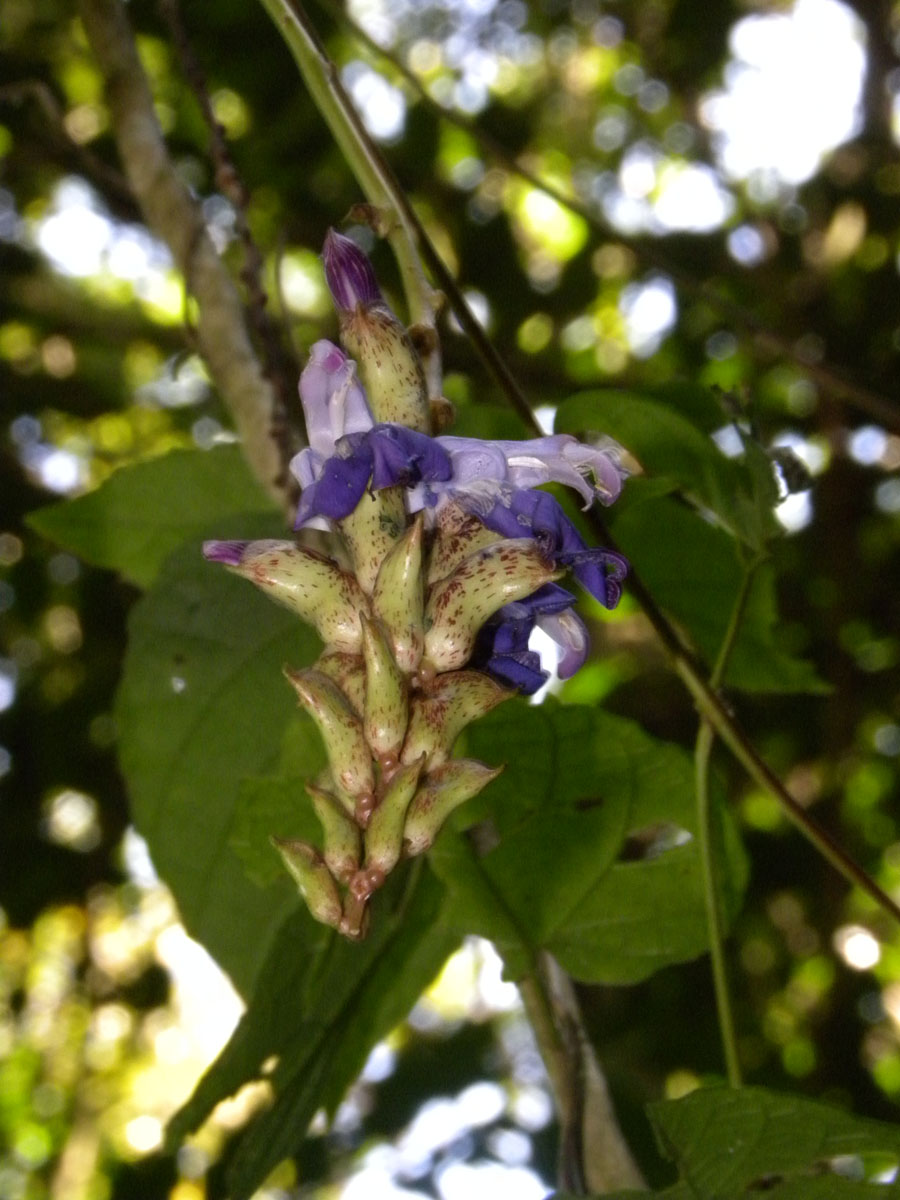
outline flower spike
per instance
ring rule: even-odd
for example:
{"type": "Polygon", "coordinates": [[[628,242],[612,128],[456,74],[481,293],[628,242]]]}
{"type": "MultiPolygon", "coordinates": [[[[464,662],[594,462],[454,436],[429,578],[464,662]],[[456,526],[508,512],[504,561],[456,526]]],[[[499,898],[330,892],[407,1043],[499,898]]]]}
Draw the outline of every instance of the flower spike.
{"type": "Polygon", "coordinates": [[[563,433],[518,442],[432,435],[424,373],[408,333],[387,306],[368,258],[352,240],[331,230],[323,251],[326,278],[336,306],[343,349],[325,339],[314,344],[299,384],[309,443],[289,464],[302,492],[295,527],[331,531],[340,543],[337,562],[287,541],[214,541],[204,545],[207,558],[248,579],[315,626],[326,647],[312,668],[284,671],[302,706],[312,715],[327,752],[328,768],[305,786],[322,829],[321,850],[295,839],[272,839],[313,916],[353,939],[365,936],[372,897],[403,858],[427,852],[454,810],[485,787],[503,769],[451,755],[465,727],[516,692],[534,694],[548,679],[531,639],[538,630],[558,646],[560,679],[567,679],[585,662],[588,632],[574,610],[574,596],[555,582],[568,570],[602,605],[615,606],[627,565],[618,554],[588,545],[554,496],[538,489],[552,482],[575,490],[584,508],[613,501],[623,486],[619,450],[611,443],[586,445],[563,433]]]}

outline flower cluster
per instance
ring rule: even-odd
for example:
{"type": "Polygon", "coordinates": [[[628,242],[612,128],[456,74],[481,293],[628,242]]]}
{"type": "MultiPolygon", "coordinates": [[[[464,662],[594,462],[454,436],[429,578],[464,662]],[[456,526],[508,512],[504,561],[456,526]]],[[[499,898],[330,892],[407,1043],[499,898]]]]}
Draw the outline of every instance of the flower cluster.
{"type": "Polygon", "coordinates": [[[585,505],[615,500],[623,478],[614,446],[587,446],[564,434],[518,442],[429,435],[429,408],[422,368],[407,333],[385,304],[369,261],[349,238],[330,232],[324,248],[326,276],[338,311],[343,349],[325,340],[315,344],[299,384],[309,443],[290,465],[302,491],[296,526],[331,529],[343,545],[351,570],[292,542],[208,542],[205,556],[248,578],[316,627],[326,648],[313,669],[285,672],[302,705],[316,720],[328,752],[329,770],[307,788],[323,828],[323,850],[289,839],[273,839],[314,916],[355,937],[364,931],[367,901],[399,859],[428,849],[450,812],[485,786],[498,772],[471,760],[451,759],[452,744],[464,726],[516,691],[532,694],[547,679],[529,639],[538,627],[559,647],[559,674],[568,678],[584,663],[588,650],[588,633],[574,610],[574,596],[557,583],[566,571],[607,608],[616,605],[627,565],[618,554],[588,546],[553,495],[539,488],[550,481],[573,487],[585,505]]]}

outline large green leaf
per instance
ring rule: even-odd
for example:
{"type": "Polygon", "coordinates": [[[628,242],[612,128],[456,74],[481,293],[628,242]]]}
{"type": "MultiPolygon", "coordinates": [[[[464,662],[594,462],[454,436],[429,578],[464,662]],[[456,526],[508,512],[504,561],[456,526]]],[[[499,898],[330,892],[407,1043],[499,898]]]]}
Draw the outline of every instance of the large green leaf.
{"type": "Polygon", "coordinates": [[[651,478],[667,481],[695,499],[706,510],[714,514],[727,529],[754,548],[759,548],[779,530],[771,510],[778,498],[773,470],[758,447],[749,444],[742,459],[727,458],[702,428],[673,406],[641,394],[609,389],[581,393],[564,402],[556,413],[555,430],[572,433],[601,432],[614,438],[631,452],[651,478]]]}
{"type": "MultiPolygon", "coordinates": [[[[287,879],[276,889],[262,891],[249,880],[233,848],[235,813],[242,780],[277,772],[287,723],[296,719],[295,697],[282,675],[283,664],[304,665],[318,654],[318,640],[309,629],[246,582],[203,560],[198,546],[189,544],[167,561],[156,584],[136,605],[131,615],[129,647],[117,702],[121,761],[128,783],[136,826],[148,841],[156,868],[173,891],[188,930],[205,945],[247,994],[276,930],[295,901],[287,879]]],[[[228,532],[239,535],[250,531],[237,520],[228,532]]]]}
{"type": "Polygon", "coordinates": [[[248,1080],[263,1076],[263,1063],[277,1055],[277,1064],[269,1075],[276,1101],[245,1132],[231,1166],[229,1195],[235,1200],[250,1196],[279,1161],[296,1151],[315,1112],[322,1107],[333,1113],[345,1090],[359,1072],[372,1046],[402,1019],[459,941],[442,917],[443,888],[421,863],[398,872],[375,900],[370,933],[362,943],[350,943],[297,909],[281,928],[262,971],[252,1007],[245,1014],[229,1044],[198,1085],[195,1094],[173,1120],[168,1134],[173,1145],[203,1121],[215,1105],[248,1080]]]}
{"type": "MultiPolygon", "coordinates": [[[[900,1126],[859,1117],[812,1100],[754,1087],[735,1089],[719,1086],[697,1090],[681,1100],[651,1104],[648,1111],[662,1151],[678,1168],[679,1182],[660,1192],[628,1190],[607,1194],[607,1200],[744,1200],[759,1196],[785,1200],[887,1200],[900,1194],[900,1187],[875,1180],[900,1167],[900,1126]]],[[[571,1200],[559,1192],[553,1200],[571,1200]]]]}
{"type": "MultiPolygon", "coordinates": [[[[623,983],[643,979],[665,965],[693,958],[704,950],[708,942],[698,856],[692,763],[682,750],[654,739],[634,723],[591,708],[547,703],[538,708],[513,700],[483,719],[468,735],[467,751],[488,762],[506,761],[506,771],[482,796],[461,811],[467,824],[486,816],[490,820],[470,837],[448,832],[438,840],[431,859],[453,896],[458,924],[496,940],[512,976],[523,974],[536,951],[547,948],[579,980],[623,983]]],[[[746,875],[742,853],[731,828],[719,843],[727,857],[727,911],[734,913],[746,875]]]]}
{"type": "Polygon", "coordinates": [[[787,1199],[791,1197],[849,1200],[896,1195],[899,1189],[840,1177],[837,1171],[848,1168],[848,1157],[859,1157],[858,1168],[867,1178],[873,1171],[900,1164],[900,1127],[865,1119],[807,1099],[757,1088],[731,1089],[720,1087],[699,1090],[680,1100],[650,1105],[650,1114],[661,1147],[678,1168],[680,1176],[699,1200],[730,1200],[764,1191],[787,1199]]]}
{"type": "MultiPolygon", "coordinates": [[[[273,505],[250,474],[238,446],[224,446],[209,450],[174,450],[164,456],[117,470],[100,488],[82,497],[42,508],[29,515],[30,526],[96,566],[114,569],[141,588],[149,586],[168,554],[190,538],[237,536],[229,526],[229,517],[240,512],[274,512],[273,505]]],[[[280,525],[275,523],[269,532],[276,537],[280,525]]]]}
{"type": "MultiPolygon", "coordinates": [[[[640,479],[629,483],[630,501],[612,515],[611,523],[616,539],[659,604],[689,632],[708,664],[715,662],[746,573],[733,540],[723,531],[709,524],[693,511],[669,497],[656,496],[640,479]]],[[[764,563],[757,569],[725,675],[725,685],[750,691],[789,692],[820,692],[828,690],[811,665],[791,655],[780,643],[774,572],[770,563],[764,563]]]]}
{"type": "Polygon", "coordinates": [[[278,771],[270,776],[249,776],[240,781],[236,799],[230,846],[240,859],[249,878],[263,888],[284,879],[284,862],[273,848],[270,839],[271,835],[301,839],[321,846],[321,828],[305,789],[305,783],[317,775],[327,762],[324,746],[312,720],[304,711],[298,709],[286,730],[278,771]]]}

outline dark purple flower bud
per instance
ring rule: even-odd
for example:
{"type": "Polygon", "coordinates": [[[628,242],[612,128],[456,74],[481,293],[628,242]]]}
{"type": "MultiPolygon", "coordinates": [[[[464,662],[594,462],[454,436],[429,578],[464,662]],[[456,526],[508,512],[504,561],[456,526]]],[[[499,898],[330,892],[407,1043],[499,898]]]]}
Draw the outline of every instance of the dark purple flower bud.
{"type": "Polygon", "coordinates": [[[353,312],[358,306],[383,305],[384,301],[374,271],[368,258],[353,240],[330,229],[324,242],[323,257],[326,280],[336,307],[341,312],[353,312]]]}
{"type": "Polygon", "coordinates": [[[238,566],[242,561],[245,549],[250,543],[246,541],[230,540],[211,540],[203,543],[203,555],[209,561],[218,563],[228,566],[238,566]]]}

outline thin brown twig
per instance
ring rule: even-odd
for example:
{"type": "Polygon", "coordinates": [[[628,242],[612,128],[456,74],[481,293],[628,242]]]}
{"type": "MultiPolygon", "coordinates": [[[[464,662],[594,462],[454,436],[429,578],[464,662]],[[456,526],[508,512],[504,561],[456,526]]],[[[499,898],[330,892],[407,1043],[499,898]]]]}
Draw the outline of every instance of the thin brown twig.
{"type": "Polygon", "coordinates": [[[0,103],[20,107],[31,102],[44,118],[44,125],[40,135],[54,154],[73,163],[84,176],[98,188],[105,198],[128,216],[137,215],[138,208],[124,176],[71,136],[66,127],[63,112],[57,99],[48,85],[40,79],[25,79],[0,86],[0,103]]]}
{"type": "MultiPolygon", "coordinates": [[[[834,838],[807,813],[761,756],[717,690],[706,677],[705,670],[690,647],[667,619],[638,575],[632,568],[629,574],[629,587],[670,656],[675,669],[693,697],[702,717],[706,719],[754,781],[776,799],[794,825],[848,882],[866,892],[880,908],[900,923],[900,907],[854,859],[846,853],[834,838]]],[[[587,515],[595,532],[606,545],[615,550],[615,540],[596,511],[587,515]]]]}
{"type": "Polygon", "coordinates": [[[215,115],[204,71],[195,52],[183,20],[179,0],[158,0],[159,11],[167,24],[185,76],[199,106],[209,133],[211,157],[214,165],[216,185],[232,206],[237,234],[245,258],[240,277],[247,290],[249,318],[256,333],[261,354],[264,373],[272,386],[275,400],[272,425],[273,435],[279,443],[284,470],[283,485],[288,485],[287,465],[299,446],[298,432],[299,408],[296,402],[296,382],[299,372],[297,363],[289,361],[279,331],[269,312],[269,298],[262,281],[264,260],[248,223],[249,193],[229,150],[224,128],[215,115]]]}
{"type": "MultiPolygon", "coordinates": [[[[365,156],[376,168],[396,210],[414,238],[418,252],[430,271],[438,288],[445,293],[463,330],[472,340],[476,350],[512,405],[525,422],[532,422],[533,415],[524,394],[503,359],[485,336],[451,273],[437,252],[421,221],[381,150],[372,139],[340,82],[337,69],[326,53],[314,31],[316,47],[334,93],[340,101],[344,114],[356,140],[364,148],[365,156]]],[[[295,17],[308,32],[309,24],[301,5],[294,0],[285,0],[295,17]]]]}

